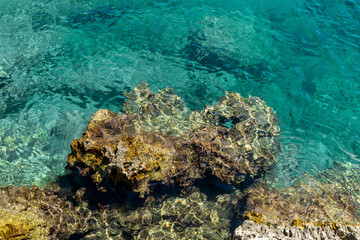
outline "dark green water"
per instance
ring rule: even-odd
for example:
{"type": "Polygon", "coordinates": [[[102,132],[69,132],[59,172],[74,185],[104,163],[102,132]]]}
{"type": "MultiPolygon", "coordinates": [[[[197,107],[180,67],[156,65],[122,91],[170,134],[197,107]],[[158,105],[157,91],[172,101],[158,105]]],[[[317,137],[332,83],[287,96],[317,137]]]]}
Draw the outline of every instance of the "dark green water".
{"type": "Polygon", "coordinates": [[[291,185],[307,173],[314,174],[333,167],[338,163],[344,163],[356,168],[360,160],[360,2],[356,0],[228,1],[120,1],[72,0],[42,1],[0,0],[0,101],[0,186],[14,185],[43,184],[57,175],[62,174],[71,141],[80,137],[93,113],[100,108],[107,108],[117,112],[122,108],[123,91],[132,89],[141,81],[147,81],[154,90],[170,85],[191,109],[200,109],[206,104],[214,104],[227,91],[239,92],[245,96],[249,94],[261,97],[276,111],[281,121],[282,137],[282,152],[269,179],[277,186],[291,185]]]}

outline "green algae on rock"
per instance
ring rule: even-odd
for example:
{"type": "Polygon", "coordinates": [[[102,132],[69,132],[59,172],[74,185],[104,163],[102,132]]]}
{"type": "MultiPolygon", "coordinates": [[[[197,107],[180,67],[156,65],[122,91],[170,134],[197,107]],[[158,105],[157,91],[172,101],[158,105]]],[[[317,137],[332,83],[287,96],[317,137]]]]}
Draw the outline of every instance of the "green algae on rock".
{"type": "Polygon", "coordinates": [[[125,101],[123,110],[118,114],[105,110],[100,110],[94,114],[85,132],[80,140],[74,140],[71,146],[72,151],[69,155],[67,160],[69,169],[78,169],[81,175],[91,177],[93,182],[97,184],[99,190],[106,191],[107,182],[123,185],[143,196],[150,191],[150,183],[175,184],[181,186],[188,186],[197,179],[202,178],[209,172],[227,183],[236,184],[242,183],[246,177],[254,178],[268,169],[274,163],[279,147],[278,137],[280,133],[278,118],[273,110],[267,106],[265,102],[255,97],[243,98],[237,93],[228,93],[214,106],[208,106],[201,112],[191,111],[186,107],[181,98],[168,88],[155,93],[150,90],[147,84],[141,83],[136,88],[125,95],[128,99],[125,101]]]}

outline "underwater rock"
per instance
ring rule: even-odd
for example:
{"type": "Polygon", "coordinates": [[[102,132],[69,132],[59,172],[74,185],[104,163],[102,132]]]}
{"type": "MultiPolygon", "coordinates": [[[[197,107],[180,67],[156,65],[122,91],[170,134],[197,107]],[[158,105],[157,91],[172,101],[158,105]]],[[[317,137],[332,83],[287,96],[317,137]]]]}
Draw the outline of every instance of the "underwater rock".
{"type": "Polygon", "coordinates": [[[127,204],[121,204],[100,210],[95,210],[88,221],[89,229],[83,239],[169,239],[210,239],[217,240],[224,239],[229,239],[230,233],[230,223],[232,211],[236,204],[226,200],[230,198],[229,194],[220,194],[216,200],[209,200],[206,195],[194,187],[187,195],[180,194],[175,196],[169,196],[162,200],[148,197],[144,204],[135,208],[127,206],[127,204]]]}
{"type": "Polygon", "coordinates": [[[110,26],[116,24],[116,23],[126,10],[126,8],[122,9],[119,9],[115,7],[116,6],[109,4],[111,5],[108,5],[102,6],[92,10],[82,12],[77,14],[74,14],[68,17],[68,26],[74,28],[78,28],[82,27],[87,24],[92,23],[106,23],[110,26]]]}
{"type": "Polygon", "coordinates": [[[125,93],[126,101],[124,102],[122,112],[135,117],[136,123],[135,127],[139,130],[153,131],[158,130],[169,135],[190,134],[195,129],[201,127],[204,123],[199,112],[191,112],[189,108],[187,108],[181,98],[175,94],[173,89],[169,88],[158,90],[158,94],[153,92],[146,83],[138,84],[133,91],[127,92],[125,93]]]}
{"type": "Polygon", "coordinates": [[[316,174],[306,174],[302,176],[302,180],[297,182],[290,186],[279,188],[272,187],[270,179],[266,178],[259,179],[252,185],[238,196],[239,200],[236,214],[241,223],[234,233],[235,239],[255,239],[261,235],[265,239],[360,239],[359,198],[360,187],[358,183],[359,175],[359,166],[346,163],[337,162],[334,166],[316,174]]]}
{"type": "Polygon", "coordinates": [[[275,157],[279,150],[280,143],[277,138],[280,133],[278,125],[279,121],[271,108],[266,105],[260,98],[254,97],[243,98],[237,93],[228,93],[214,106],[207,106],[201,113],[203,119],[209,126],[205,128],[194,131],[190,138],[197,149],[207,149],[204,151],[198,151],[199,155],[197,158],[201,161],[200,167],[206,165],[217,177],[229,183],[238,181],[246,176],[253,178],[262,171],[268,169],[275,161],[275,157]],[[219,162],[224,164],[218,164],[219,162]]]}
{"type": "Polygon", "coordinates": [[[340,194],[328,192],[322,189],[317,192],[314,188],[311,193],[305,191],[298,186],[291,189],[285,189],[289,192],[281,192],[265,190],[260,188],[250,191],[247,197],[245,215],[252,212],[255,212],[263,217],[265,223],[292,225],[294,220],[295,219],[299,219],[305,223],[315,224],[319,223],[336,222],[349,225],[354,224],[358,224],[359,222],[356,216],[356,204],[350,199],[346,199],[340,194]],[[300,192],[294,192],[298,190],[300,192]]]}
{"type": "Polygon", "coordinates": [[[353,184],[356,180],[354,177],[357,168],[352,170],[341,165],[333,169],[329,169],[317,175],[305,175],[301,181],[293,185],[279,189],[271,188],[265,181],[265,179],[261,179],[244,191],[236,211],[244,221],[235,231],[235,239],[256,239],[257,236],[263,236],[267,239],[350,239],[360,239],[360,223],[358,215],[358,201],[355,197],[359,189],[358,184],[353,184]],[[340,169],[348,177],[341,176],[337,173],[340,169]]]}
{"type": "Polygon", "coordinates": [[[76,193],[54,183],[48,185],[42,190],[36,187],[27,188],[23,187],[16,188],[12,187],[0,188],[0,239],[5,240],[36,239],[36,240],[55,239],[164,239],[229,239],[231,217],[237,201],[231,201],[231,194],[220,194],[214,199],[209,200],[207,196],[194,186],[185,194],[169,194],[164,198],[148,197],[145,202],[138,198],[134,200],[126,199],[119,200],[108,197],[104,202],[98,194],[80,188],[76,193]],[[95,202],[97,207],[91,206],[91,202],[95,202]]]}
{"type": "Polygon", "coordinates": [[[181,98],[170,89],[161,90],[157,93],[152,92],[147,84],[141,83],[132,91],[124,95],[128,98],[121,113],[116,114],[108,110],[100,110],[94,114],[88,126],[81,139],[74,140],[71,146],[72,150],[67,159],[69,170],[79,170],[81,175],[91,177],[92,181],[97,184],[99,190],[106,191],[111,184],[122,186],[139,193],[142,197],[151,190],[151,186],[161,183],[166,185],[173,184],[180,186],[190,186],[193,181],[203,177],[209,172],[227,183],[241,184],[247,178],[253,179],[266,170],[274,163],[279,147],[278,137],[280,132],[278,119],[272,109],[266,106],[265,102],[255,97],[243,98],[237,93],[228,93],[214,106],[208,106],[201,112],[191,111],[186,107],[181,98]]]}
{"type": "Polygon", "coordinates": [[[30,188],[20,187],[19,188],[9,187],[0,188],[0,239],[5,240],[36,239],[68,239],[72,234],[86,232],[87,228],[87,216],[90,210],[81,211],[82,207],[78,205],[77,209],[69,202],[57,196],[52,189],[46,190],[42,190],[34,186],[30,188]]]}
{"type": "Polygon", "coordinates": [[[2,209],[0,211],[0,239],[44,239],[46,238],[47,234],[45,230],[45,224],[44,220],[38,217],[37,216],[36,212],[32,212],[27,210],[25,211],[19,211],[15,206],[15,209],[10,209],[6,210],[2,209]]]}
{"type": "Polygon", "coordinates": [[[235,76],[243,78],[247,78],[249,76],[258,79],[263,77],[264,73],[269,71],[266,66],[266,62],[260,59],[258,63],[247,64],[242,60],[238,60],[245,57],[243,56],[237,56],[235,57],[233,53],[225,48],[221,48],[213,46],[207,46],[208,41],[203,30],[199,29],[197,31],[191,32],[187,38],[188,44],[184,48],[182,52],[186,54],[186,57],[190,60],[198,63],[204,66],[211,72],[222,70],[235,75],[235,76]]]}
{"type": "Polygon", "coordinates": [[[300,226],[312,225],[317,226],[326,226],[333,223],[348,225],[357,225],[360,223],[356,213],[357,205],[352,196],[344,191],[340,192],[332,191],[330,185],[319,182],[311,186],[305,183],[300,183],[291,187],[279,190],[272,190],[262,186],[252,186],[246,192],[243,214],[244,218],[255,222],[269,225],[300,226]]]}
{"type": "Polygon", "coordinates": [[[250,15],[240,17],[236,17],[236,21],[229,20],[234,16],[204,16],[197,24],[198,27],[189,32],[187,36],[186,43],[180,53],[193,64],[198,68],[205,69],[209,72],[225,72],[233,75],[241,80],[260,81],[264,78],[271,72],[268,68],[269,64],[277,62],[277,58],[273,48],[266,47],[269,46],[275,46],[271,37],[266,29],[267,23],[262,24],[256,19],[250,20],[250,15]],[[259,24],[265,28],[258,29],[259,24]]]}

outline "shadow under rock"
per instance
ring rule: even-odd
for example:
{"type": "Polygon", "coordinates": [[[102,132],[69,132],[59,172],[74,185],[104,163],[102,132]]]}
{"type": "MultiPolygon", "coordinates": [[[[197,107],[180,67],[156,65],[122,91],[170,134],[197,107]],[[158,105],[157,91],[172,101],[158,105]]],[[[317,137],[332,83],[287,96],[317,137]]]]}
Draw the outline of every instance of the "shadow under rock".
{"type": "Polygon", "coordinates": [[[60,186],[61,190],[57,194],[58,196],[67,200],[77,205],[84,201],[88,203],[88,208],[91,210],[96,210],[100,208],[107,207],[113,208],[114,207],[125,206],[130,210],[134,210],[147,204],[154,202],[161,202],[166,199],[180,194],[179,188],[173,185],[167,186],[161,183],[153,183],[151,195],[149,195],[141,199],[139,193],[134,192],[121,185],[116,185],[112,183],[106,183],[106,191],[103,192],[98,190],[97,186],[95,185],[90,177],[83,177],[80,175],[78,170],[73,170],[66,175],[58,177],[56,183],[60,186]]]}
{"type": "Polygon", "coordinates": [[[102,192],[98,190],[97,186],[95,185],[90,177],[85,177],[81,176],[78,170],[73,170],[65,175],[58,177],[56,183],[60,186],[61,190],[57,194],[58,196],[71,202],[76,205],[84,201],[87,201],[89,210],[95,210],[101,208],[102,206],[115,207],[124,205],[133,210],[144,205],[154,203],[159,203],[171,197],[191,194],[196,189],[205,194],[209,201],[214,201],[219,195],[226,194],[234,194],[235,190],[238,189],[242,191],[248,188],[254,181],[254,179],[248,176],[244,177],[244,182],[236,186],[222,182],[221,180],[214,176],[209,172],[205,173],[205,177],[201,179],[197,179],[191,186],[185,187],[181,187],[174,185],[165,185],[161,182],[151,183],[152,193],[141,199],[139,194],[128,189],[124,186],[107,183],[106,186],[106,191],[102,192]]]}

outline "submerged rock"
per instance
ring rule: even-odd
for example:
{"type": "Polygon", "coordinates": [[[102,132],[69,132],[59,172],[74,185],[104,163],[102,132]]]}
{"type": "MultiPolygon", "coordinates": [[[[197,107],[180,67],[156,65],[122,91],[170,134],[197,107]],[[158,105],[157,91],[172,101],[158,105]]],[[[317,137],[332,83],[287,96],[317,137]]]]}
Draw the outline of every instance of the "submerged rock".
{"type": "Polygon", "coordinates": [[[190,192],[186,195],[172,196],[160,201],[150,197],[148,197],[144,205],[134,208],[129,208],[125,203],[118,206],[104,209],[100,211],[95,210],[88,222],[90,231],[89,230],[83,239],[166,239],[212,239],[217,240],[224,239],[229,239],[230,233],[230,225],[232,210],[236,205],[230,201],[223,202],[223,198],[230,198],[229,194],[222,194],[215,200],[210,200],[196,188],[192,188],[190,192]],[[102,236],[97,238],[94,236],[102,236]]]}
{"type": "Polygon", "coordinates": [[[360,221],[358,208],[359,202],[358,194],[360,191],[360,187],[358,181],[359,168],[355,167],[347,166],[347,164],[338,164],[337,166],[328,169],[317,175],[304,175],[302,180],[292,186],[281,188],[274,188],[262,178],[255,184],[254,184],[243,193],[246,195],[243,212],[247,214],[254,212],[262,216],[265,224],[273,224],[294,225],[295,222],[301,222],[314,225],[334,223],[349,225],[359,225],[360,221]],[[300,221],[293,221],[296,219],[300,221]]]}
{"type": "Polygon", "coordinates": [[[192,239],[228,239],[230,235],[230,219],[237,202],[229,201],[231,194],[222,194],[213,200],[209,200],[206,195],[194,186],[185,194],[168,195],[165,199],[160,198],[148,197],[145,202],[140,201],[110,199],[103,201],[95,195],[84,189],[79,189],[76,193],[52,183],[42,190],[36,187],[27,188],[21,187],[17,188],[11,187],[0,188],[0,240],[6,240],[37,239],[35,240],[55,239],[63,240],[68,239],[192,239]],[[91,206],[91,202],[96,202],[97,207],[91,206]]]}
{"type": "Polygon", "coordinates": [[[87,24],[92,23],[98,24],[100,23],[105,24],[105,23],[109,25],[110,26],[116,24],[117,22],[120,18],[126,11],[126,9],[119,9],[115,7],[116,6],[109,4],[111,5],[108,5],[102,6],[92,10],[86,11],[68,16],[66,26],[73,28],[79,28],[83,27],[87,24]]]}
{"type": "Polygon", "coordinates": [[[316,175],[304,175],[302,180],[292,186],[281,188],[272,188],[264,179],[260,179],[249,188],[242,192],[241,200],[236,211],[239,216],[243,221],[235,231],[234,235],[235,239],[272,239],[360,239],[360,223],[358,209],[359,200],[356,195],[359,191],[358,177],[358,167],[352,167],[349,165],[340,163],[336,166],[316,175]]]}
{"type": "Polygon", "coordinates": [[[307,225],[324,226],[334,223],[349,225],[356,225],[360,223],[356,213],[357,205],[352,196],[344,191],[340,192],[335,192],[331,190],[331,186],[320,183],[311,187],[303,183],[291,187],[279,190],[271,189],[260,186],[252,186],[246,193],[246,200],[244,203],[244,218],[260,223],[270,225],[299,226],[303,227],[307,225]]]}
{"type": "Polygon", "coordinates": [[[0,188],[0,239],[5,240],[35,239],[39,240],[52,239],[69,239],[72,234],[85,232],[88,228],[86,223],[89,210],[80,206],[76,208],[69,202],[62,198],[56,195],[55,189],[42,190],[34,186],[30,188],[20,187],[19,188],[9,187],[0,188]]]}
{"type": "Polygon", "coordinates": [[[241,184],[247,178],[253,179],[266,170],[274,163],[279,147],[278,137],[280,133],[278,122],[275,112],[260,99],[255,97],[243,98],[237,93],[228,93],[214,106],[208,106],[201,112],[191,111],[186,107],[181,98],[170,89],[161,90],[157,93],[152,92],[146,84],[141,83],[132,91],[124,95],[128,98],[121,113],[116,114],[108,110],[100,110],[94,114],[88,126],[81,139],[74,140],[71,146],[72,150],[67,159],[69,169],[78,170],[82,176],[89,176],[97,185],[99,190],[106,191],[109,183],[127,187],[143,196],[151,191],[151,186],[160,183],[168,185],[173,184],[180,186],[190,186],[194,180],[205,177],[205,173],[209,173],[228,183],[235,184],[241,184]]]}

